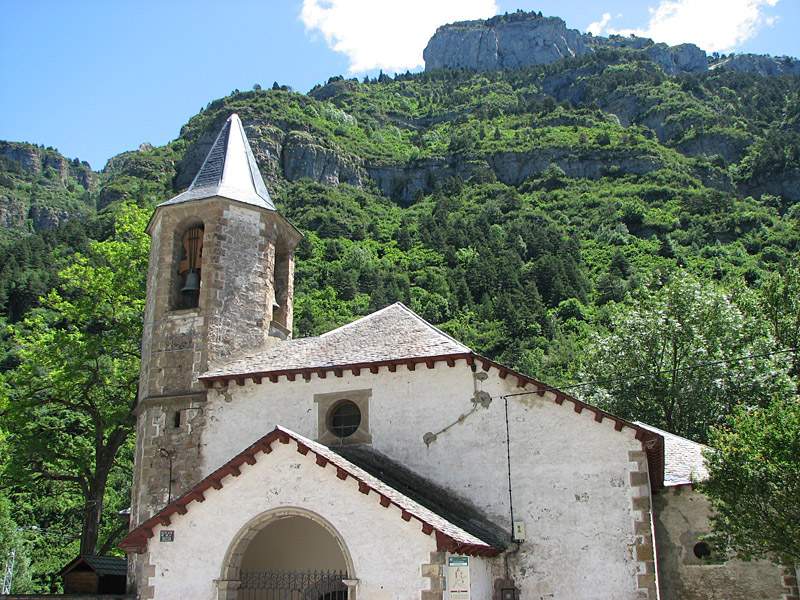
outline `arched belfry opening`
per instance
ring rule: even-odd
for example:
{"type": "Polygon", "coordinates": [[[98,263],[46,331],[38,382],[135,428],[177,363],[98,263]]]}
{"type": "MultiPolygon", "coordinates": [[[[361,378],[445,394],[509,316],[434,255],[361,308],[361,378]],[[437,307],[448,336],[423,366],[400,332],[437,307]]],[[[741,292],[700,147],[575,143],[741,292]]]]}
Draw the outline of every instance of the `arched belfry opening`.
{"type": "Polygon", "coordinates": [[[334,528],[319,516],[297,509],[283,509],[260,516],[245,527],[230,546],[223,572],[219,594],[218,598],[228,600],[351,600],[355,598],[352,561],[341,538],[334,528]]]}
{"type": "Polygon", "coordinates": [[[197,308],[199,304],[202,273],[202,262],[204,239],[204,225],[200,221],[180,228],[176,233],[174,258],[175,266],[175,274],[172,293],[172,308],[175,310],[197,308]]]}

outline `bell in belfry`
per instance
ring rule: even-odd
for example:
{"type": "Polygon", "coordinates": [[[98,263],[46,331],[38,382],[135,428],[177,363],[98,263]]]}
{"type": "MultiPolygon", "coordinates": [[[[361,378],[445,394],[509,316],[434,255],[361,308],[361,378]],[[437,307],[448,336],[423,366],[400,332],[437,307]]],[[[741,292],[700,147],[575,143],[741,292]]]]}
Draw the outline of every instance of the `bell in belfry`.
{"type": "Polygon", "coordinates": [[[182,294],[194,294],[199,292],[200,282],[200,277],[199,273],[196,269],[192,269],[187,272],[185,279],[184,285],[181,290],[182,294]]]}

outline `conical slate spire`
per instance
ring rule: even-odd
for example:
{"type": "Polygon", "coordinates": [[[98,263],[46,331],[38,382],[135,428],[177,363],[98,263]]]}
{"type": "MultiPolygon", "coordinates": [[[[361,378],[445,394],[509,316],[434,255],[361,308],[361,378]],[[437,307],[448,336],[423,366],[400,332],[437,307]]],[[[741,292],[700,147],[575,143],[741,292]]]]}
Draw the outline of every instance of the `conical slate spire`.
{"type": "Polygon", "coordinates": [[[252,152],[240,119],[234,112],[224,124],[189,189],[159,206],[168,205],[218,196],[270,210],[275,210],[252,152]]]}

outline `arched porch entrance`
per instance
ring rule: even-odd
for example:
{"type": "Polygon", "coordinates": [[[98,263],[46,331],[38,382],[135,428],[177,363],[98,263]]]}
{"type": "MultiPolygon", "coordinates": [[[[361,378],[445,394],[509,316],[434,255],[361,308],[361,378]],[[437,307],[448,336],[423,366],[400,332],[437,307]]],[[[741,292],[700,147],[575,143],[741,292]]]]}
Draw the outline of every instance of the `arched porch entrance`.
{"type": "Polygon", "coordinates": [[[352,561],[339,533],[320,516],[301,509],[281,509],[263,514],[244,527],[229,548],[220,582],[218,597],[222,600],[353,600],[355,596],[352,561]]]}

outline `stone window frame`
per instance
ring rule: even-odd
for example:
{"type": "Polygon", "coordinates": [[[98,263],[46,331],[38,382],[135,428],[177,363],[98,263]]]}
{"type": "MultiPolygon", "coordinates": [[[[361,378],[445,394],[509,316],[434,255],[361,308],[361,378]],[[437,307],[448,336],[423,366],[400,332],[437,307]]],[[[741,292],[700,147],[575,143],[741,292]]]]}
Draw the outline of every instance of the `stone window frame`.
{"type": "Polygon", "coordinates": [[[314,394],[314,402],[317,406],[317,441],[328,446],[335,445],[355,444],[364,443],[368,444],[372,442],[372,438],[369,427],[369,406],[372,395],[372,389],[357,389],[326,393],[314,394]],[[343,401],[349,401],[357,406],[361,414],[361,421],[357,430],[351,435],[345,438],[340,438],[330,431],[328,425],[333,409],[343,401]]]}
{"type": "Polygon", "coordinates": [[[201,253],[201,262],[199,266],[200,276],[200,288],[197,305],[189,307],[182,306],[181,289],[183,279],[179,272],[179,268],[183,250],[183,238],[190,229],[197,227],[202,230],[201,244],[204,248],[207,239],[206,222],[198,216],[191,216],[177,224],[173,231],[171,259],[169,265],[169,283],[167,313],[171,315],[180,314],[198,314],[203,304],[202,293],[203,289],[205,254],[201,253]]]}

